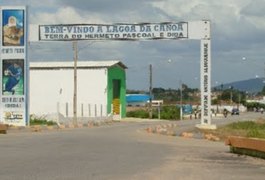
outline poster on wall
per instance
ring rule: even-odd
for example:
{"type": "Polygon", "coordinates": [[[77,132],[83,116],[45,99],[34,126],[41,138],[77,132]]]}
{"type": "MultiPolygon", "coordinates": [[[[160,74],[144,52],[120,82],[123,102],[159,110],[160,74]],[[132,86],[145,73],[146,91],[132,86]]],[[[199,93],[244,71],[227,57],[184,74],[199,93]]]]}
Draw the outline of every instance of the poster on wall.
{"type": "Polygon", "coordinates": [[[0,58],[1,59],[0,66],[1,81],[0,92],[0,123],[18,126],[24,126],[28,125],[29,120],[28,109],[28,73],[27,48],[27,34],[26,7],[16,6],[0,6],[1,13],[0,18],[0,34],[1,40],[0,45],[1,49],[0,58]]]}
{"type": "Polygon", "coordinates": [[[2,34],[3,38],[2,45],[5,46],[24,46],[24,10],[3,10],[2,15],[2,34]]]}
{"type": "Polygon", "coordinates": [[[24,68],[23,70],[24,64],[24,60],[22,59],[10,59],[8,60],[3,60],[2,63],[3,63],[2,66],[2,94],[5,95],[24,95],[24,68]]]}

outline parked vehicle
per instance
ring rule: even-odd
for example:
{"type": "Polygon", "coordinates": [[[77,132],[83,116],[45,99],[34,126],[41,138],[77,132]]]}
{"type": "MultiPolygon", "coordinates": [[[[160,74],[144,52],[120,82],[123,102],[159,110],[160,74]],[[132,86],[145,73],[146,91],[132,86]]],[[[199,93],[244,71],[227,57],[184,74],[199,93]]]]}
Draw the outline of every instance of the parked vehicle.
{"type": "Polygon", "coordinates": [[[240,113],[239,114],[239,109],[237,108],[233,108],[231,112],[231,115],[239,115],[240,113]]]}

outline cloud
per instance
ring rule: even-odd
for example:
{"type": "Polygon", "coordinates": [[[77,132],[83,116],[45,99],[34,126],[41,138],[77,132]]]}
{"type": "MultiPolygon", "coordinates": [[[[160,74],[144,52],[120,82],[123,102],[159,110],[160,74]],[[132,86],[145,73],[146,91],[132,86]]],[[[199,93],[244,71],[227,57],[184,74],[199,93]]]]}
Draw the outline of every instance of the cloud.
{"type": "Polygon", "coordinates": [[[11,1],[7,0],[3,0],[1,3],[1,5],[6,6],[28,6],[30,8],[41,8],[39,7],[44,8],[50,8],[54,7],[54,0],[45,0],[45,3],[40,3],[39,1],[33,0],[13,0],[11,1]]]}
{"type": "Polygon", "coordinates": [[[153,6],[161,10],[170,17],[178,20],[189,21],[204,19],[211,19],[213,50],[218,53],[222,52],[224,53],[228,51],[235,50],[239,51],[244,52],[252,51],[251,47],[250,49],[251,44],[258,44],[264,46],[265,38],[264,33],[265,29],[264,12],[264,7],[265,1],[261,0],[254,1],[246,0],[234,0],[236,1],[224,0],[220,1],[204,0],[200,1],[194,0],[187,1],[183,0],[174,1],[176,0],[167,0],[169,1],[154,2],[153,6]]]}
{"type": "Polygon", "coordinates": [[[161,16],[161,12],[156,8],[152,6],[152,2],[162,1],[160,0],[135,0],[131,1],[123,0],[80,0],[76,1],[68,0],[57,0],[55,4],[59,7],[63,7],[68,6],[75,8],[80,14],[86,14],[91,15],[97,14],[104,22],[108,23],[125,22],[123,23],[147,22],[151,21],[152,22],[158,21],[161,16]]]}
{"type": "Polygon", "coordinates": [[[117,13],[119,12],[131,10],[138,9],[143,6],[147,7],[150,2],[156,1],[158,0],[144,0],[146,1],[138,0],[129,1],[121,0],[88,0],[90,1],[84,0],[75,1],[69,0],[57,0],[57,2],[59,5],[66,6],[70,6],[83,11],[84,10],[89,12],[106,13],[117,13]]]}
{"type": "Polygon", "coordinates": [[[264,11],[265,7],[265,1],[261,0],[254,0],[256,1],[251,1],[246,7],[242,8],[241,12],[240,12],[241,14],[248,23],[254,26],[258,29],[264,31],[265,27],[265,20],[264,22],[265,15],[264,11]]]}
{"type": "Polygon", "coordinates": [[[78,13],[78,11],[72,7],[64,7],[60,8],[54,13],[45,12],[37,13],[33,16],[31,16],[32,22],[34,24],[71,24],[90,23],[102,23],[102,20],[95,15],[82,15],[78,13]]]}
{"type": "Polygon", "coordinates": [[[264,11],[265,7],[265,1],[263,0],[253,0],[255,1],[250,1],[243,9],[242,7],[241,13],[242,15],[254,17],[265,17],[264,11]]]}
{"type": "MultiPolygon", "coordinates": [[[[212,71],[213,81],[225,82],[252,77],[254,72],[260,75],[264,72],[265,22],[265,0],[224,0],[220,1],[206,0],[138,0],[131,1],[125,0],[55,0],[48,0],[44,3],[40,3],[35,0],[14,0],[12,1],[4,1],[4,5],[29,5],[30,23],[45,24],[52,24],[103,23],[109,24],[114,23],[124,23],[157,22],[172,21],[176,22],[183,21],[193,21],[205,19],[211,20],[212,40],[212,71]],[[242,57],[247,57],[249,64],[246,63],[242,64],[242,57]],[[255,61],[255,64],[249,65],[255,61]]],[[[86,47],[79,52],[79,59],[91,59],[95,60],[120,59],[129,67],[127,74],[129,88],[134,87],[141,88],[146,86],[146,69],[151,62],[154,66],[154,84],[165,86],[176,85],[176,79],[182,78],[189,85],[198,84],[194,77],[199,77],[199,66],[200,50],[199,41],[152,41],[130,42],[122,42],[100,41],[86,47]],[[167,59],[172,59],[172,63],[163,63],[167,59]],[[136,81],[135,79],[145,79],[142,81],[136,81]]],[[[71,43],[55,43],[51,44],[43,42],[41,46],[32,44],[31,49],[31,58],[62,59],[72,60],[73,55],[71,43]]],[[[85,47],[90,42],[79,42],[79,48],[85,47]]]]}

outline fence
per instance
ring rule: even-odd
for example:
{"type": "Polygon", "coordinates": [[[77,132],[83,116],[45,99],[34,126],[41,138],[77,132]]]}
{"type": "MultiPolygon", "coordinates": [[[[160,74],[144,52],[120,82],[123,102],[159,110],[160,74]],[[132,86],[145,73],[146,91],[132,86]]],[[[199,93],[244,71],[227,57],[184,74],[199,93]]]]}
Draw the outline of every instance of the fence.
{"type": "MultiPolygon", "coordinates": [[[[112,119],[112,113],[108,114],[107,107],[107,105],[99,104],[81,103],[77,105],[77,121],[80,122],[86,122],[96,120],[101,120],[112,119]]],[[[73,119],[73,103],[65,102],[66,103],[61,103],[57,102],[57,115],[58,113],[57,121],[60,123],[67,123],[72,121],[73,119]]]]}

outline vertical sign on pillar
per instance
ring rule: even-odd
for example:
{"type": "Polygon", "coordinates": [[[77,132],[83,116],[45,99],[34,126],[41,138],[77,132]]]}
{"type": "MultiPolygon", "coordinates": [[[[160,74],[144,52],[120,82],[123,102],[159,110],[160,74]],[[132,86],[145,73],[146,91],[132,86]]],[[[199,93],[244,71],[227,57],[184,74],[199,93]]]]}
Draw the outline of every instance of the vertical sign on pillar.
{"type": "Polygon", "coordinates": [[[27,20],[26,7],[17,7],[9,6],[7,7],[0,7],[1,12],[0,19],[1,29],[0,27],[1,35],[1,53],[0,60],[1,58],[0,67],[1,78],[0,95],[1,99],[0,100],[0,119],[1,123],[18,126],[24,126],[28,124],[28,71],[27,48],[27,20]]]}
{"type": "Polygon", "coordinates": [[[211,123],[211,78],[211,47],[210,40],[208,39],[202,39],[201,42],[201,107],[202,105],[201,112],[201,125],[210,125],[211,123]]]}

